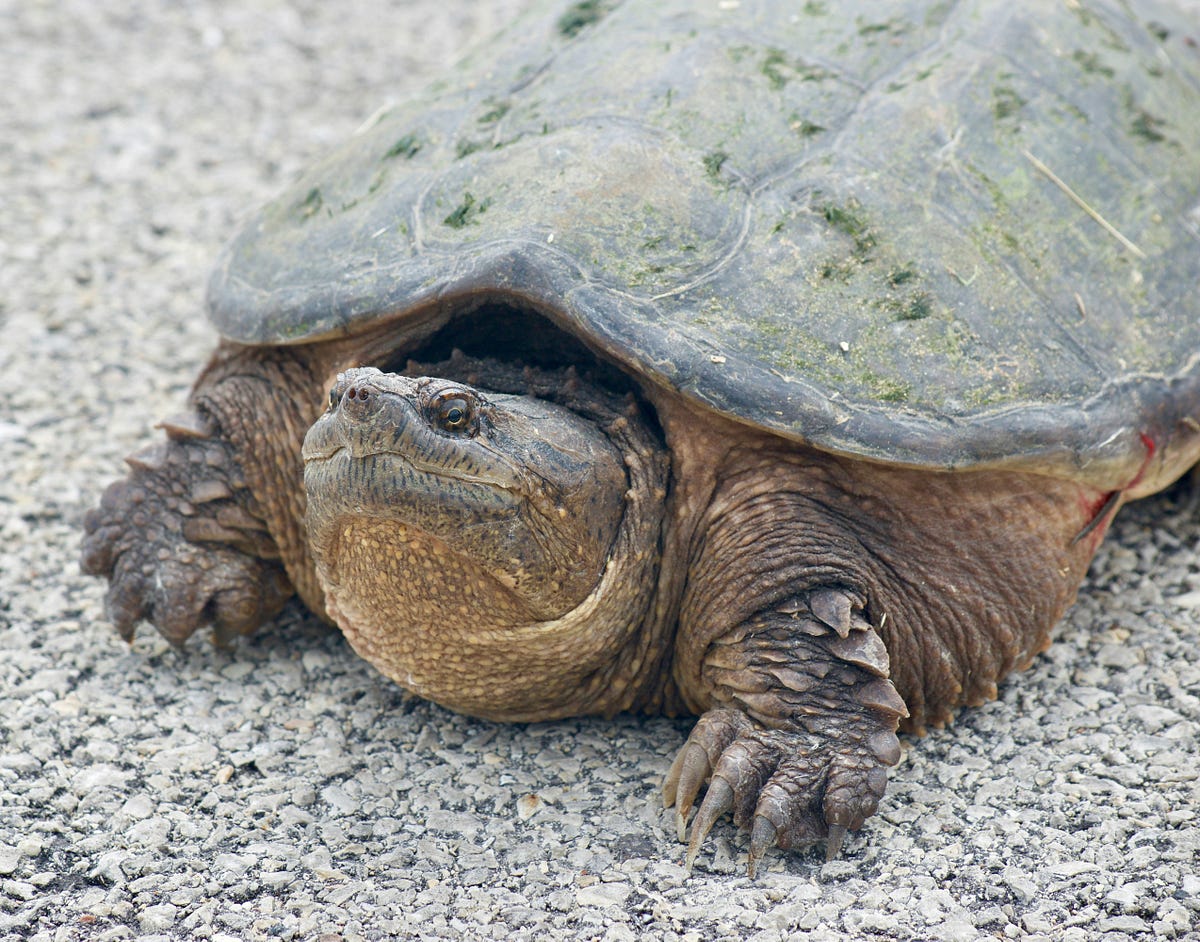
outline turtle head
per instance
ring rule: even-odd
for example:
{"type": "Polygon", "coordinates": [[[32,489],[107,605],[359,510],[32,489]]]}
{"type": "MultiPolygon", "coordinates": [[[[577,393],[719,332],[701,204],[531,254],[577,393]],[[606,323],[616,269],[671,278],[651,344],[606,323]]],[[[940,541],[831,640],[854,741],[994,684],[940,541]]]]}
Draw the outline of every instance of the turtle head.
{"type": "Polygon", "coordinates": [[[573,608],[595,587],[620,522],[627,483],[621,456],[594,424],[565,409],[534,397],[488,394],[463,384],[431,377],[412,378],[360,367],[340,374],[330,392],[328,410],[309,431],[303,448],[310,540],[320,566],[337,579],[340,534],[354,521],[425,547],[419,566],[454,574],[466,584],[445,583],[446,592],[481,591],[539,621],[551,620],[573,608]]]}
{"type": "Polygon", "coordinates": [[[457,710],[491,718],[516,719],[611,709],[603,698],[613,696],[612,664],[622,658],[625,638],[649,608],[660,512],[646,513],[631,495],[651,487],[637,484],[619,435],[628,433],[629,419],[604,423],[534,396],[490,393],[448,379],[403,376],[360,367],[341,374],[330,392],[327,412],[309,429],[303,448],[308,540],[328,611],[360,654],[410,690],[457,710]],[[630,553],[632,540],[650,544],[630,553]]]}

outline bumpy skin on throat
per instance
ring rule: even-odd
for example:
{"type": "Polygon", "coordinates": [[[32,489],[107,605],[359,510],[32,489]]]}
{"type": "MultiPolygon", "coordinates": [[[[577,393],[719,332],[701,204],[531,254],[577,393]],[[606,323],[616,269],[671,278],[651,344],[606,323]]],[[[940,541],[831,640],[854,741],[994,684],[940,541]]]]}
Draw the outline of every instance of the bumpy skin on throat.
{"type": "Polygon", "coordinates": [[[144,618],[177,643],[208,622],[222,639],[250,631],[277,611],[294,588],[314,612],[337,621],[355,648],[395,681],[448,706],[485,717],[521,720],[628,710],[701,715],[666,779],[664,798],[675,805],[681,838],[690,830],[689,862],[718,817],[728,812],[750,833],[750,870],[769,847],[824,843],[830,853],[875,810],[900,751],[896,731],[946,722],[957,707],[994,697],[999,678],[1029,663],[1072,598],[1105,527],[1089,527],[1108,497],[1069,481],[1002,472],[934,473],[849,460],[761,433],[651,390],[648,403],[613,395],[563,370],[544,374],[458,357],[415,379],[344,364],[388,361],[391,339],[383,334],[346,342],[278,349],[223,345],[193,391],[191,415],[165,424],[167,442],[132,459],[129,479],[112,485],[85,523],[84,568],[110,578],[109,614],[127,638],[144,618]]]}

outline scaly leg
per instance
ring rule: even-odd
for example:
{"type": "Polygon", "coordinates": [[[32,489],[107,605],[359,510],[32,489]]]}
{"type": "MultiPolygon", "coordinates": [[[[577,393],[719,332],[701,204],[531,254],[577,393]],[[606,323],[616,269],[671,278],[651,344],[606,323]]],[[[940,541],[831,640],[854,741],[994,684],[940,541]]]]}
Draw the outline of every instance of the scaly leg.
{"type": "Polygon", "coordinates": [[[709,788],[692,824],[687,859],[689,869],[716,819],[731,810],[737,824],[751,832],[749,867],[751,876],[766,850],[776,844],[785,849],[825,842],[827,858],[836,857],[846,831],[856,829],[875,811],[886,787],[887,771],[901,756],[896,728],[908,711],[889,679],[888,656],[882,640],[867,621],[852,594],[835,589],[815,589],[757,615],[713,644],[703,664],[720,704],[704,713],[672,766],[663,789],[666,805],[675,804],[681,841],[686,835],[686,819],[704,782],[709,788]]]}
{"type": "Polygon", "coordinates": [[[211,624],[218,643],[246,634],[277,613],[293,593],[272,538],[243,477],[231,443],[220,435],[213,422],[195,412],[162,424],[168,439],[127,458],[132,473],[107,487],[100,505],[85,516],[81,563],[84,572],[110,579],[105,610],[124,639],[131,639],[139,621],[150,621],[171,642],[181,645],[200,625],[211,624]]]}

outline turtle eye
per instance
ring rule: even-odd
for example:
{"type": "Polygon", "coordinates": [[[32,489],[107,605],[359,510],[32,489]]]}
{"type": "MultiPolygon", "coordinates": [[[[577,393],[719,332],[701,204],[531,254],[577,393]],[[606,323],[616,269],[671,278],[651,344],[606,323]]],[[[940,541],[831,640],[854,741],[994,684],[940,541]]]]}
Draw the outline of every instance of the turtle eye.
{"type": "Polygon", "coordinates": [[[336,410],[340,402],[339,387],[335,385],[329,390],[328,405],[328,409],[331,411],[336,410]]]}
{"type": "Polygon", "coordinates": [[[434,402],[433,417],[438,427],[444,431],[455,433],[460,433],[470,430],[474,416],[471,403],[465,398],[459,395],[451,395],[434,402]]]}

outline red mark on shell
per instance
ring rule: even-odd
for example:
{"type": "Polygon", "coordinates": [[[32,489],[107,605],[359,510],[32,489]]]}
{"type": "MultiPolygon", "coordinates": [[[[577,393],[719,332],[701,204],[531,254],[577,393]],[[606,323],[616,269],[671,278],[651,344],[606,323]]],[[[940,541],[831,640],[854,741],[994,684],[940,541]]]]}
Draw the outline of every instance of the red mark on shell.
{"type": "Polygon", "coordinates": [[[1111,520],[1122,494],[1142,481],[1157,451],[1157,445],[1153,438],[1144,432],[1140,432],[1138,436],[1146,451],[1146,455],[1140,468],[1131,480],[1121,489],[1109,492],[1093,504],[1089,521],[1070,543],[1075,545],[1088,536],[1099,531],[1100,536],[1111,520]]]}

